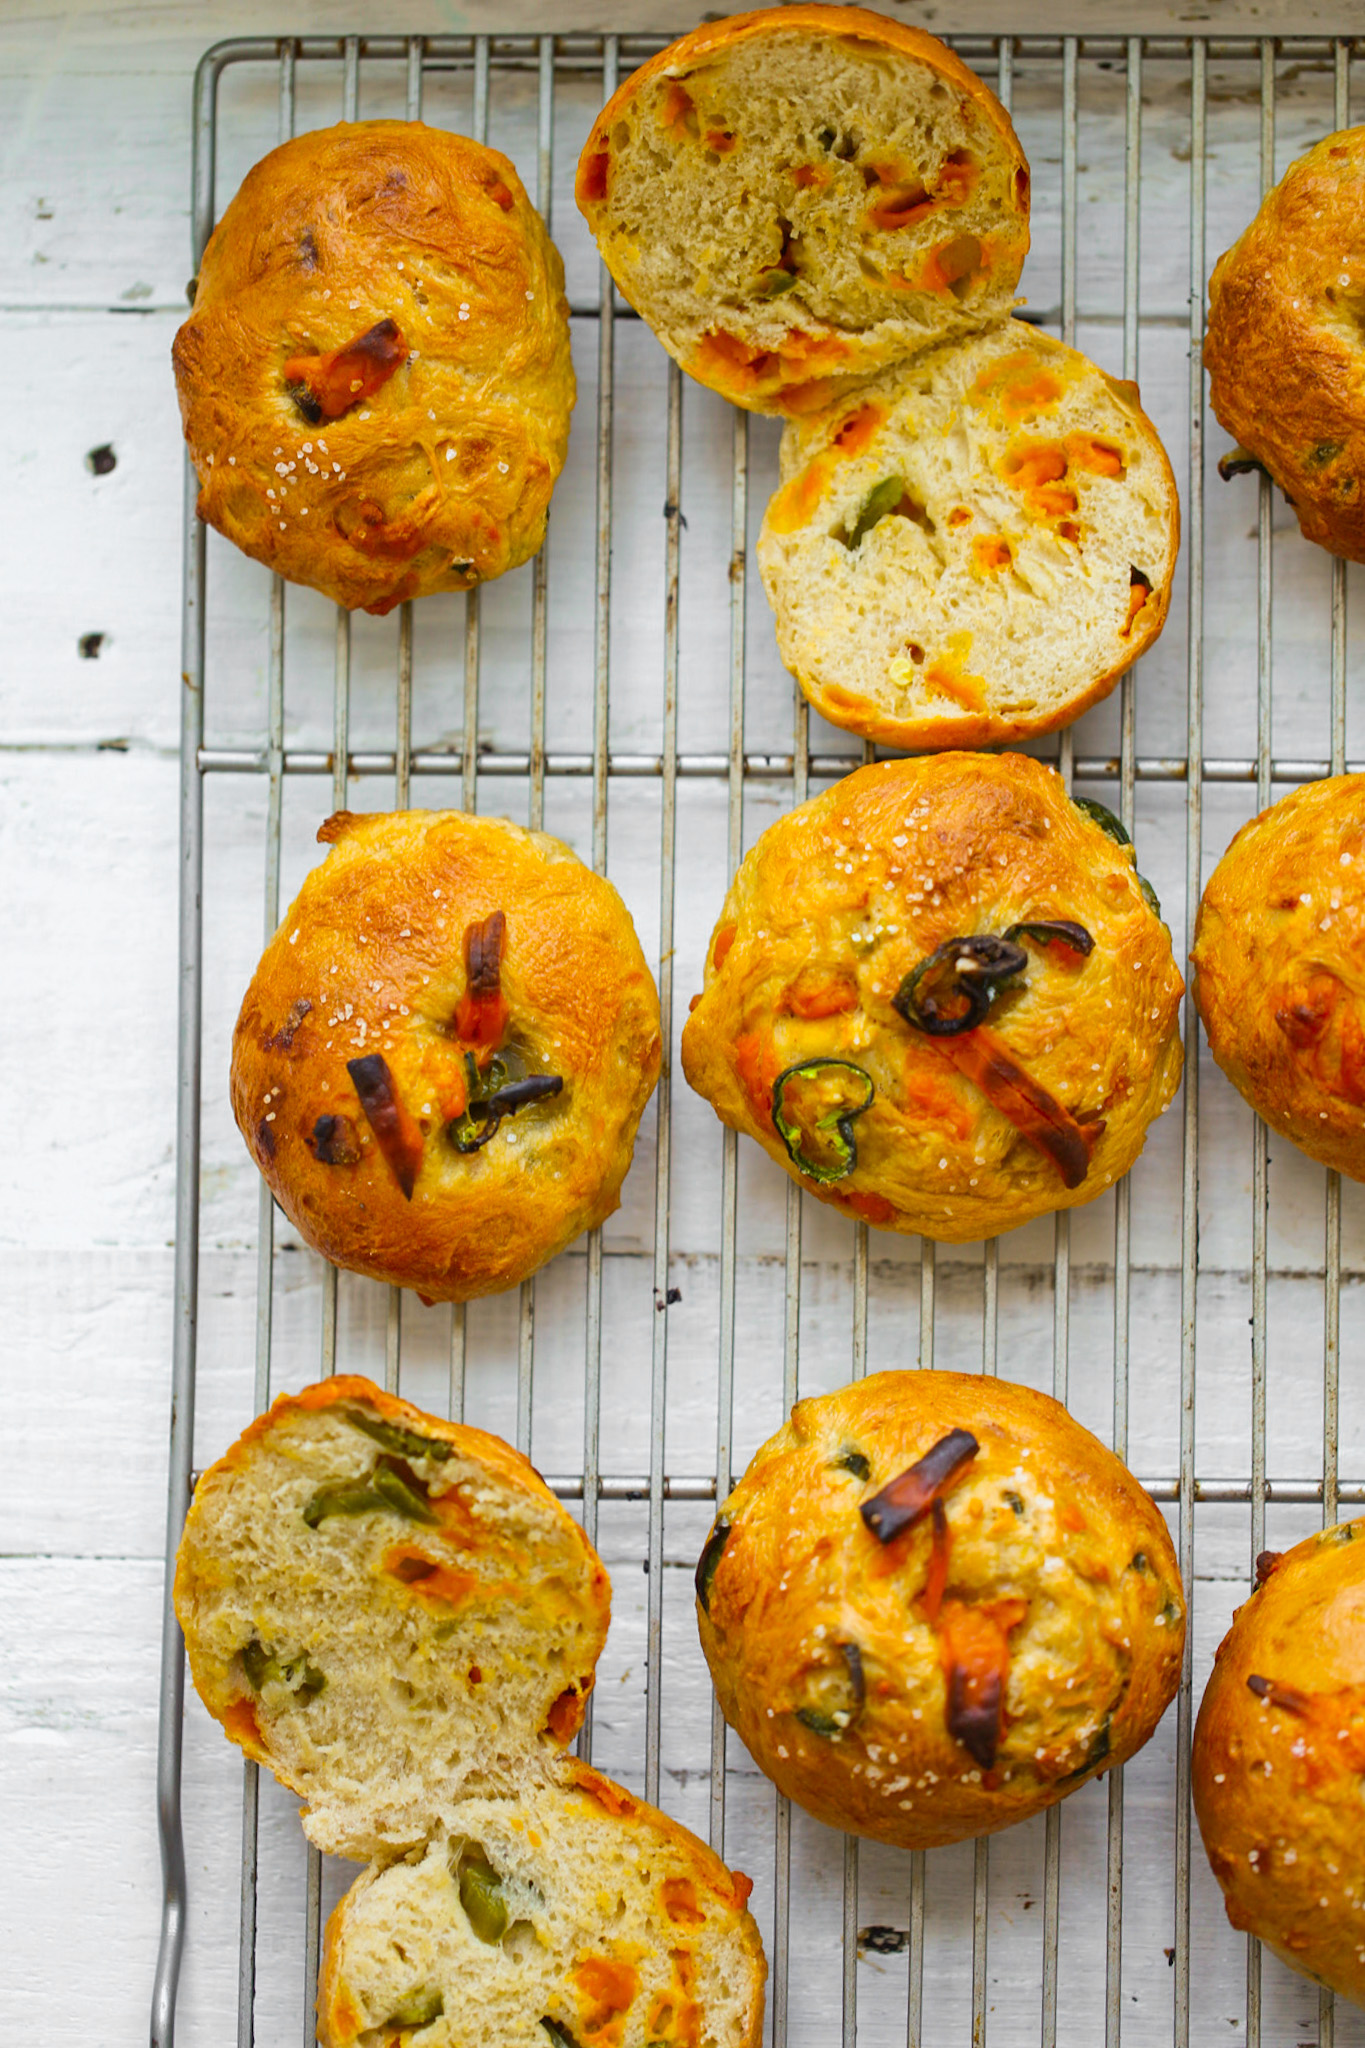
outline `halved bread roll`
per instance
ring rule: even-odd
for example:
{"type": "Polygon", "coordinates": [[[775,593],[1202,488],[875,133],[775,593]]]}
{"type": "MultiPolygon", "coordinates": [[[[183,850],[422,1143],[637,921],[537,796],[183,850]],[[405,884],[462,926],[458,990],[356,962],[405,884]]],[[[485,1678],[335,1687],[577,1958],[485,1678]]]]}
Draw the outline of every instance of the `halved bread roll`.
{"type": "Polygon", "coordinates": [[[764,1959],[754,1922],[743,1906],[750,1888],[696,1839],[582,1764],[574,1764],[570,1784],[540,1787],[517,1802],[476,1799],[461,1809],[459,1833],[434,1839],[420,1858],[364,1874],[337,1907],[328,1926],[317,2008],[321,2048],[379,2048],[397,2038],[431,2048],[589,2047],[672,2048],[673,2043],[755,2048],[761,2039],[764,1959]]]}
{"type": "Polygon", "coordinates": [[[308,1801],[302,1824],[320,1848],[374,1860],[333,1912],[319,1984],[318,2037],[324,2048],[555,2048],[759,2048],[766,1967],[744,1876],[731,1873],[697,1838],[563,1751],[578,1726],[607,1630],[610,1584],[593,1547],[525,1459],[496,1437],[428,1415],[357,1377],[337,1377],[277,1401],[198,1482],[180,1550],[174,1593],[196,1689],[231,1738],[308,1801]]]}
{"type": "Polygon", "coordinates": [[[174,1595],[196,1688],[230,1737],[307,1801],[304,1829],[320,1848],[358,1858],[419,1845],[469,1789],[507,1784],[533,1754],[558,1752],[577,1730],[608,1628],[610,1592],[607,1574],[585,1536],[526,1460],[496,1437],[429,1416],[358,1378],[338,1377],[278,1400],[198,1482],[179,1554],[174,1595]]]}
{"type": "Polygon", "coordinates": [[[767,412],[803,412],[882,367],[950,335],[968,333],[1009,311],[1028,247],[1029,171],[1007,114],[988,88],[933,36],[857,6],[796,5],[736,16],[701,27],[660,53],[627,80],[598,117],[580,159],[575,194],[617,285],[687,372],[744,407],[767,412]]]}
{"type": "Polygon", "coordinates": [[[757,550],[782,656],[814,706],[833,723],[892,745],[913,749],[971,747],[1042,733],[1066,724],[1103,696],[1160,632],[1166,616],[1179,539],[1179,504],[1170,462],[1132,384],[1116,382],[1081,354],[1013,319],[889,370],[842,403],[787,427],[781,449],[782,485],[768,506],[757,550]]]}

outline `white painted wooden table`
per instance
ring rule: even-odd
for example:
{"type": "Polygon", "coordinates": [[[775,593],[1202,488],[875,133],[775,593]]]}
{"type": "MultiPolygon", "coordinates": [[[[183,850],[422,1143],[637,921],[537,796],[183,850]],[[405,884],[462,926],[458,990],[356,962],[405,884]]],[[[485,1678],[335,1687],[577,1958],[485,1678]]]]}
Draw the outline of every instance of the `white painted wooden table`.
{"type": "MultiPolygon", "coordinates": [[[[688,8],[416,7],[380,24],[359,4],[78,6],[49,17],[10,1],[0,12],[0,334],[6,498],[0,734],[10,1139],[1,1230],[4,1487],[0,1497],[0,2016],[61,2048],[144,2039],[160,1894],[153,1788],[172,1273],[181,450],[167,355],[189,275],[189,81],[203,46],[235,33],[686,26],[688,8]]],[[[207,788],[203,1277],[197,1463],[215,1457],[251,1412],[258,1184],[225,1110],[226,1036],[261,936],[262,779],[219,776],[207,788]]],[[[660,751],[666,359],[638,323],[617,326],[611,746],[623,754],[660,751]]],[[[1252,1118],[1205,1061],[1196,1445],[1200,1475],[1246,1476],[1252,1455],[1248,1347],[1252,1118]]],[[[674,1099],[666,1469],[696,1475],[714,1467],[722,1142],[710,1112],[680,1085],[674,1099]]],[[[691,386],[684,392],[679,746],[723,755],[729,719],[730,412],[691,386]]],[[[1268,1371],[1271,1476],[1315,1479],[1321,1469],[1323,1175],[1280,1145],[1271,1163],[1268,1371]]],[[[1188,434],[1188,79],[1149,64],[1144,115],[1141,376],[1185,487],[1188,434]]],[[[1178,1470],[1181,1361],[1181,1108],[1157,1129],[1133,1181],[1131,1463],[1147,1476],[1178,1470]]],[[[236,2028],[240,1764],[190,1699],[184,1795],[192,1906],[180,2039],[220,2045],[236,2028]]],[[[595,333],[577,326],[581,398],[550,541],[549,743],[584,750],[592,730],[595,333]]],[[[1123,2040],[1171,2041],[1175,1716],[1128,1773],[1123,2040]]],[[[623,1209],[606,1234],[603,1468],[648,1470],[656,1138],[648,1116],[623,1209]]],[[[1205,755],[1256,754],[1256,487],[1209,485],[1205,755]]],[[[786,1181],[744,1147],[738,1248],[735,1467],[776,1424],[783,1396],[786,1181]]],[[[1121,369],[1123,74],[1081,64],[1077,338],[1111,369],[1121,369]]],[[[689,1572],[710,1508],[670,1506],[664,1530],[662,1803],[704,1834],[709,1826],[710,1696],[690,1614],[689,1572]]],[[[1327,757],[1330,566],[1276,503],[1273,736],[1276,756],[1327,757]]],[[[595,1760],[639,1786],[644,1729],[645,1505],[604,1502],[599,1524],[617,1609],[597,1696],[595,1760]]],[[[1104,2037],[1105,1795],[1091,1785],[1064,1809],[1058,2039],[1087,2048],[1104,2037]]],[[[790,2042],[812,2048],[839,2038],[842,1842],[797,1815],[793,1830],[790,2042]]],[[[1042,1823],[993,1843],[987,2017],[991,2048],[1037,2041],[1042,1823]]],[[[269,581],[211,536],[210,743],[257,747],[263,738],[269,581]]],[[[895,11],[952,30],[1359,29],[1359,6],[1157,9],[1068,0],[1036,16],[981,0],[895,11]]],[[[289,1799],[262,1787],[259,2042],[302,2038],[302,1844],[289,1799]]],[[[547,1471],[582,1465],[584,1258],[575,1252],[538,1284],[533,1455],[547,1471]]],[[[1076,1216],[1071,1243],[1070,1397],[1084,1421],[1111,1434],[1113,1197],[1076,1216]]],[[[971,2037],[972,1849],[930,1858],[926,1897],[925,2048],[971,2037]]],[[[680,784],[675,1038],[726,876],[726,786],[700,777],[680,784]]],[[[853,1242],[841,1221],[805,1204],[799,1378],[809,1392],[848,1376],[853,1242]]],[[[1256,73],[1246,64],[1210,70],[1209,258],[1248,218],[1259,186],[1256,73]]],[[[999,1367],[1045,1387],[1054,1379],[1054,1235],[1043,1223],[1001,1244],[999,1367]]],[[[1036,176],[1035,251],[1024,286],[1040,310],[1059,306],[1061,173],[1056,68],[1019,66],[1015,109],[1036,176]]],[[[481,742],[526,745],[529,570],[484,593],[481,742]]],[[[1192,1904],[1192,2040],[1243,2039],[1244,1943],[1230,1933],[1196,1844],[1192,1904]]],[[[1202,1507],[1196,1519],[1195,1688],[1248,1574],[1248,1508],[1202,1507]]],[[[419,745],[459,742],[464,611],[439,599],[417,610],[414,733],[419,745]]],[[[333,617],[311,593],[288,593],[288,746],[328,748],[333,617]]],[[[659,783],[612,781],[609,858],[650,951],[659,931],[659,783]]],[[[872,1234],[867,1364],[913,1364],[922,1351],[919,1246],[872,1234]]],[[[1365,1479],[1365,1406],[1358,1380],[1365,1199],[1343,1194],[1341,1478],[1365,1479]]],[[[516,1300],[470,1311],[466,1412],[509,1436],[516,1430],[516,1300]]],[[[275,1262],[275,1390],[318,1370],[318,1265],[281,1230],[275,1262]]],[[[1182,589],[1165,636],[1136,683],[1138,754],[1184,753],[1188,629],[1182,589]]],[[[773,1913],[771,1790],[731,1743],[726,1854],[759,1877],[755,1906],[766,1929],[773,1913]]],[[[1138,784],[1139,846],[1184,953],[1184,808],[1178,784],[1138,784]]],[[[750,596],[746,746],[790,752],[793,704],[756,583],[750,596]]],[[[599,98],[586,78],[562,103],[552,215],[576,302],[596,299],[595,257],[568,196],[573,155],[599,98]]],[[[356,621],[352,745],[392,749],[394,622],[356,621]]],[[[935,1363],[981,1363],[981,1255],[967,1250],[938,1261],[935,1363]]],[[[276,136],[273,78],[225,83],[220,201],[276,136]]],[[[866,1952],[857,1969],[860,2043],[905,2039],[906,1957],[866,1952]]],[[[440,1407],[448,1397],[449,1311],[404,1310],[403,1391],[440,1407]]],[[[1312,64],[1280,70],[1276,163],[1330,126],[1331,76],[1312,64]]],[[[908,1859],[864,1849],[856,1924],[907,1928],[908,1859]]],[[[285,784],[285,897],[312,860],[330,783],[303,775],[285,784]]],[[[383,1371],[384,1297],[342,1280],[341,1362],[383,1371]]],[[[1316,1994],[1266,1963],[1264,2042],[1317,2040],[1316,1994]]],[[[534,180],[534,95],[496,90],[492,133],[534,180]]],[[[1249,785],[1205,790],[1205,871],[1254,802],[1249,785]]],[[[546,823],[590,851],[589,784],[551,777],[546,823]]],[[[1352,571],[1348,749],[1359,754],[1365,620],[1352,571]]],[[[751,526],[775,474],[776,431],[752,425],[751,526]]],[[[335,71],[300,84],[299,126],[337,117],[335,71]]],[[[1117,698],[1076,728],[1079,757],[1117,748],[1117,698]]],[[[791,799],[781,781],[750,785],[744,843],[791,799]]],[[[429,82],[429,118],[465,124],[468,80],[429,82]]],[[[1269,1508],[1269,1540],[1280,1544],[1316,1525],[1316,1507],[1269,1508]]],[[[524,789],[482,780],[479,803],[524,815],[524,789]]],[[[458,777],[418,780],[415,802],[458,801],[458,777]]],[[[356,782],[358,805],[390,803],[391,779],[356,782]]],[[[1341,2011],[1335,2040],[1360,2048],[1365,2018],[1341,2011]]],[[[848,744],[811,721],[818,752],[848,744]]],[[[391,110],[380,84],[361,112],[391,110]]]]}

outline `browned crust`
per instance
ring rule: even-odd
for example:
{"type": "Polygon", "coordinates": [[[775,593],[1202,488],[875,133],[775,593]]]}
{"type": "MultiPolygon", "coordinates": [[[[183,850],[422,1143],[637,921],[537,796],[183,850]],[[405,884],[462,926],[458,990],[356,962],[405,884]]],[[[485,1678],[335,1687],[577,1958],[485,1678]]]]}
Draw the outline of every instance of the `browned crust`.
{"type": "Polygon", "coordinates": [[[1212,1053],[1227,1077],[1264,1120],[1312,1158],[1357,1180],[1365,1180],[1365,859],[1365,774],[1331,778],[1293,790],[1240,829],[1206,884],[1191,952],[1193,991],[1212,1053]]]}
{"type": "Polygon", "coordinates": [[[231,1091],[234,1114],[254,1161],[304,1240],[332,1261],[435,1299],[465,1300],[515,1285],[616,1209],[639,1119],[658,1075],[661,1054],[657,994],[628,913],[615,890],[557,842],[502,821],[446,812],[408,812],[332,818],[319,832],[335,849],[309,877],[271,940],[243,1000],[233,1040],[231,1091]],[[449,1144],[437,1085],[463,1072],[451,1029],[466,982],[464,932],[499,910],[507,912],[502,981],[514,1026],[565,1080],[552,1116],[543,1125],[515,1119],[484,1150],[463,1158],[449,1144]],[[376,1142],[347,1063],[381,1052],[424,1142],[410,1198],[376,1142]],[[317,1124],[323,1115],[347,1118],[349,1159],[335,1164],[317,1156],[317,1124]]]}
{"type": "MultiPolygon", "coordinates": [[[[700,1638],[723,1710],[759,1765],[784,1794],[829,1825],[906,1848],[932,1847],[1004,1828],[1059,1801],[1086,1779],[1129,1758],[1148,1740],[1178,1687],[1184,1636],[1184,1605],[1175,1553],[1161,1513],[1121,1462],[1050,1397],[1023,1386],[973,1375],[926,1370],[882,1373],[798,1405],[789,1423],[757,1453],[721,1512],[734,1525],[711,1580],[709,1614],[698,1604],[700,1638]],[[990,1526],[963,1505],[976,1483],[993,1496],[1020,1474],[1062,1512],[1057,1547],[1097,1589],[1117,1582],[1130,1659],[1117,1701],[1078,1649],[1072,1670],[1087,1710],[1110,1712],[1109,1749],[1090,1766],[1057,1734],[1042,1758],[1011,1749],[1007,1718],[997,1772],[971,1773],[971,1756],[948,1734],[944,1697],[914,1718],[910,1702],[917,1662],[902,1631],[922,1600],[933,1536],[928,1518],[883,1548],[864,1527],[858,1505],[958,1428],[977,1438],[979,1450],[947,1492],[947,1517],[954,1530],[947,1585],[953,1597],[990,1601],[1003,1591],[1057,1603],[1050,1632],[1061,1668],[1084,1621],[1082,1610],[996,1562],[977,1581],[972,1531],[990,1526]],[[821,1621],[863,1638],[867,1703],[837,1742],[809,1730],[795,1714],[790,1676],[808,1662],[817,1608],[821,1621]],[[844,1446],[854,1446],[870,1463],[867,1480],[832,1467],[844,1446]],[[1154,1627],[1154,1618],[1169,1602],[1179,1618],[1154,1627]],[[1129,1569],[1139,1551],[1148,1568],[1129,1569]]],[[[1055,1674],[1047,1673],[1031,1703],[1056,1723],[1055,1674]]]]}
{"type": "Polygon", "coordinates": [[[562,264],[508,159],[472,141],[419,122],[348,123],[297,137],[271,152],[249,172],[205,250],[192,312],[175,338],[173,356],[185,436],[199,481],[198,513],[248,554],[292,581],[313,586],[346,607],[385,612],[406,598],[467,587],[518,565],[540,546],[552,486],[564,462],[574,389],[562,264]],[[343,348],[387,318],[399,328],[406,359],[382,388],[337,418],[310,425],[290,398],[283,371],[290,360],[343,348]]]}
{"type": "Polygon", "coordinates": [[[1227,431],[1268,470],[1290,499],[1305,537],[1350,560],[1365,561],[1365,350],[1360,324],[1365,308],[1365,127],[1330,135],[1294,163],[1235,244],[1217,262],[1210,281],[1209,323],[1204,352],[1214,412],[1227,431]]]}
{"type": "Polygon", "coordinates": [[[1138,1156],[1149,1124],[1174,1094],[1182,1062],[1177,1019],[1183,986],[1171,955],[1169,934],[1142,897],[1132,856],[1075,807],[1056,773],[1026,756],[953,753],[864,767],[768,828],[743,861],[708,946],[704,985],[682,1034],[684,1075],[725,1123],[751,1137],[808,1192],[854,1219],[947,1242],[976,1241],[1049,1211],[1094,1200],[1138,1156]],[[1032,1079],[1081,1122],[1103,1121],[1086,1177],[1073,1189],[1024,1142],[933,1039],[911,1029],[891,1005],[902,979],[944,941],[1042,916],[1076,918],[1096,941],[1082,969],[1048,949],[1030,961],[1023,993],[998,1028],[1000,1037],[1032,1079]],[[856,1126],[858,1163],[844,1180],[820,1185],[797,1172],[772,1121],[766,1090],[786,1067],[817,1057],[847,1058],[867,1071],[878,1093],[856,1126]],[[794,1022],[788,994],[806,969],[849,981],[851,998],[813,1024],[794,1022]],[[850,942],[872,907],[894,927],[868,952],[850,942]],[[924,817],[911,845],[906,823],[924,817]]]}
{"type": "Polygon", "coordinates": [[[1193,1745],[1192,1788],[1201,1834],[1233,1926],[1259,1936],[1289,1965],[1358,2003],[1365,2003],[1365,1964],[1359,1903],[1365,1892],[1365,1852],[1362,1848],[1360,1783],[1365,1764],[1365,1519],[1308,1538],[1270,1563],[1269,1576],[1238,1610],[1221,1645],[1200,1707],[1193,1745]]]}
{"type": "MultiPolygon", "coordinates": [[[[865,41],[926,64],[973,103],[985,117],[1018,172],[1028,181],[1029,166],[1009,117],[996,95],[940,40],[924,31],[864,7],[813,3],[762,9],[704,24],[655,55],[625,80],[598,116],[581,153],[575,181],[575,200],[595,235],[604,200],[591,196],[592,164],[608,146],[612,126],[636,95],[661,74],[675,75],[696,62],[774,30],[865,41]]],[[[743,393],[695,358],[683,364],[690,374],[734,402],[758,411],[798,414],[826,402],[848,379],[810,374],[822,366],[819,343],[840,341],[843,331],[805,313],[801,326],[816,339],[816,351],[806,378],[791,376],[781,395],[766,396],[743,393]]],[[[1026,195],[1017,215],[1022,239],[1018,254],[1021,265],[1028,246],[1028,203],[1026,195]]],[[[627,284],[618,275],[616,284],[628,298],[627,284]]],[[[857,374],[871,374],[879,365],[873,364],[857,374]]]]}

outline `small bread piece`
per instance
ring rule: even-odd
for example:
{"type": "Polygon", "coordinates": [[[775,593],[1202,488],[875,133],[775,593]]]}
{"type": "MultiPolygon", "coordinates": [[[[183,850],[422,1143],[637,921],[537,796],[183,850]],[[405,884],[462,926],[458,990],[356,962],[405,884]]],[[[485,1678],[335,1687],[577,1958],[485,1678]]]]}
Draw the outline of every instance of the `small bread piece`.
{"type": "Polygon", "coordinates": [[[614,280],[684,370],[742,406],[764,412],[801,413],[888,364],[953,334],[968,333],[1009,311],[1028,247],[1029,172],[1008,117],[990,90],[935,37],[858,6],[794,5],[725,18],[679,39],[629,77],[598,117],[580,159],[575,194],[614,280]]]}
{"type": "Polygon", "coordinates": [[[1312,1158],[1357,1180],[1365,1180],[1365,774],[1328,778],[1293,790],[1241,828],[1208,881],[1201,904],[1191,956],[1194,994],[1212,1053],[1227,1077],[1263,1119],[1312,1158]]]}
{"type": "Polygon", "coordinates": [[[567,1763],[565,1786],[542,1786],[516,1802],[471,1799],[460,1811],[460,1834],[433,1840],[420,1860],[366,1873],[338,1905],[328,1924],[317,2002],[321,2048],[379,2048],[415,2037],[426,2048],[531,2048],[529,2044],[659,2048],[706,2043],[708,2048],[757,2048],[762,2036],[764,1960],[758,1932],[744,1905],[750,1888],[690,1834],[581,1764],[567,1763]]]}
{"type": "Polygon", "coordinates": [[[198,514],[255,560],[350,607],[384,614],[406,598],[467,588],[520,565],[541,546],[552,487],[563,465],[575,389],[561,260],[506,157],[465,138],[415,122],[371,121],[311,132],[281,145],[251,170],[211,236],[196,283],[193,311],[175,338],[173,355],[186,441],[200,482],[198,514]]]}
{"type": "Polygon", "coordinates": [[[1135,1162],[1149,1125],[1174,1095],[1182,1067],[1178,1017],[1182,986],[1166,931],[1117,819],[1071,801],[1057,773],[1026,756],[957,754],[868,765],[769,827],[743,861],[719,917],[681,1048],[686,1078],[729,1126],[749,1134],[804,1188],[856,1219],[953,1243],[988,1237],[1049,1211],[1092,1201],[1135,1162]]]}
{"type": "Polygon", "coordinates": [[[333,850],[307,880],[266,950],[244,998],[233,1041],[231,1092],[235,1117],[257,1165],[304,1240],[333,1262],[418,1291],[427,1300],[465,1300],[515,1285],[616,1209],[640,1116],[659,1075],[658,997],[627,910],[615,890],[556,839],[498,820],[445,811],[334,815],[318,832],[333,850]]]}
{"type": "Polygon", "coordinates": [[[1210,374],[1210,400],[1220,422],[1286,493],[1306,538],[1350,560],[1365,561],[1365,189],[1365,126],[1331,134],[1292,165],[1239,239],[1219,260],[1212,273],[1204,360],[1210,374]]]}
{"type": "Polygon", "coordinates": [[[1088,1778],[1127,1760],[1149,1739],[1178,1687],[1186,1620],[1177,1561],[1161,1514],[1123,1464],[1050,1397],[999,1379],[922,1369],[881,1373],[795,1407],[788,1423],[760,1450],[720,1511],[697,1570],[698,1620],[703,1647],[725,1716],[778,1789],[825,1823],[905,1848],[929,1848],[1000,1829],[1054,1804],[1088,1778]]]}
{"type": "Polygon", "coordinates": [[[196,1690],[229,1737],[307,1801],[304,1829],[320,1848],[357,1858],[420,1845],[471,1791],[506,1785],[543,1751],[556,1754],[576,1733],[606,1634],[611,1600],[608,1577],[586,1537],[526,1460],[495,1436],[432,1417],[357,1377],[337,1377],[278,1400],[197,1483],[179,1554],[174,1594],[196,1690]]]}
{"type": "Polygon", "coordinates": [[[1239,1609],[1220,1648],[1199,1710],[1192,1755],[1192,1789],[1201,1835],[1232,1926],[1260,1938],[1291,1968],[1365,2006],[1365,1840],[1361,1826],[1361,1788],[1365,1770],[1365,1518],[1322,1531],[1281,1554],[1265,1553],[1257,1560],[1257,1588],[1239,1609]]]}
{"type": "Polygon", "coordinates": [[[1179,499],[1167,455],[1131,384],[1117,383],[1082,355],[1019,321],[1008,321],[885,372],[844,402],[786,427],[781,452],[782,485],[768,506],[757,551],[782,656],[815,708],[835,724],[894,746],[915,749],[976,746],[1042,733],[1070,722],[1103,696],[1158,635],[1166,616],[1179,539],[1179,499]]]}

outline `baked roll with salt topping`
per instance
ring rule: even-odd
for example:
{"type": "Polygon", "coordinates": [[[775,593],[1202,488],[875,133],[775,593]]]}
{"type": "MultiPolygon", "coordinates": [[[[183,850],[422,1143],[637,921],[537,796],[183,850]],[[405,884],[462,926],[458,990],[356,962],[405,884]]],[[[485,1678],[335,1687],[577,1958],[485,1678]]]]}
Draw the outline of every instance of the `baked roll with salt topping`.
{"type": "Polygon", "coordinates": [[[1179,542],[1179,502],[1169,460],[1132,384],[1117,383],[1082,355],[1016,320],[888,370],[842,402],[788,425],[782,440],[781,486],[768,507],[756,549],[782,656],[815,708],[835,724],[900,748],[975,746],[1041,733],[1069,723],[1105,694],[1158,636],[1165,619],[1179,542]]]}
{"type": "Polygon", "coordinates": [[[615,282],[686,371],[740,405],[763,412],[796,413],[821,404],[847,384],[951,335],[968,333],[1009,311],[1029,242],[1029,172],[1008,116],[989,89],[934,37],[859,6],[795,5],[724,18],[679,39],[628,78],[596,120],[579,162],[575,195],[615,282]]]}
{"type": "Polygon", "coordinates": [[[1302,785],[1247,823],[1234,838],[1206,885],[1191,953],[1195,997],[1214,1057],[1232,1083],[1263,1119],[1312,1158],[1357,1180],[1365,1180],[1365,802],[1365,776],[1356,773],[1302,785]]]}
{"type": "Polygon", "coordinates": [[[725,1716],[779,1790],[827,1824],[915,1850],[998,1830],[1056,1803],[1088,1778],[1127,1760],[1150,1738],[1179,1684],[1186,1614],[1175,1554],[1161,1514],[1123,1464],[1050,1397],[999,1379],[928,1370],[882,1373],[796,1406],[722,1506],[696,1571],[700,1638],[725,1716]]]}
{"type": "Polygon", "coordinates": [[[210,238],[196,282],[193,310],[172,350],[184,430],[200,485],[198,514],[255,560],[348,606],[384,614],[406,598],[467,588],[520,565],[541,546],[552,487],[563,466],[575,389],[561,260],[508,159],[472,140],[415,122],[371,121],[311,132],[279,146],[250,171],[210,238]]]}
{"type": "Polygon", "coordinates": [[[244,998],[233,1039],[231,1098],[238,1125],[275,1198],[307,1242],[333,1262],[418,1291],[425,1300],[464,1300],[514,1286],[617,1208],[640,1116],[659,1076],[660,1048],[658,997],[628,913],[617,892],[556,839],[498,820],[445,811],[335,815],[318,832],[332,851],[310,875],[266,950],[244,998]]]}
{"type": "Polygon", "coordinates": [[[1183,987],[1157,907],[1121,825],[1098,805],[1072,802],[1056,772],[1025,756],[956,754],[866,766],[770,827],[742,862],[709,944],[703,985],[681,1038],[684,1073],[725,1123],[752,1136],[800,1185],[854,1219],[952,1242],[988,1237],[1046,1212],[1091,1201],[1135,1162],[1150,1123],[1172,1099],[1182,1067],[1177,1015],[1183,987]]]}
{"type": "Polygon", "coordinates": [[[1203,1842],[1233,1927],[1258,1936],[1289,1966],[1358,2004],[1365,2004],[1365,1847],[1361,1827],[1361,1787],[1365,1772],[1365,1519],[1356,1519],[1308,1538],[1282,1554],[1264,1552],[1257,1561],[1257,1584],[1220,1646],[1201,1704],[1193,1744],[1192,1789],[1203,1842]]]}
{"type": "Polygon", "coordinates": [[[1350,560],[1365,561],[1365,346],[1361,318],[1365,303],[1365,126],[1331,134],[1291,165],[1236,243],[1218,259],[1210,280],[1208,326],[1204,350],[1214,414],[1241,447],[1219,465],[1225,476],[1240,467],[1262,465],[1287,495],[1306,538],[1350,560]]]}

